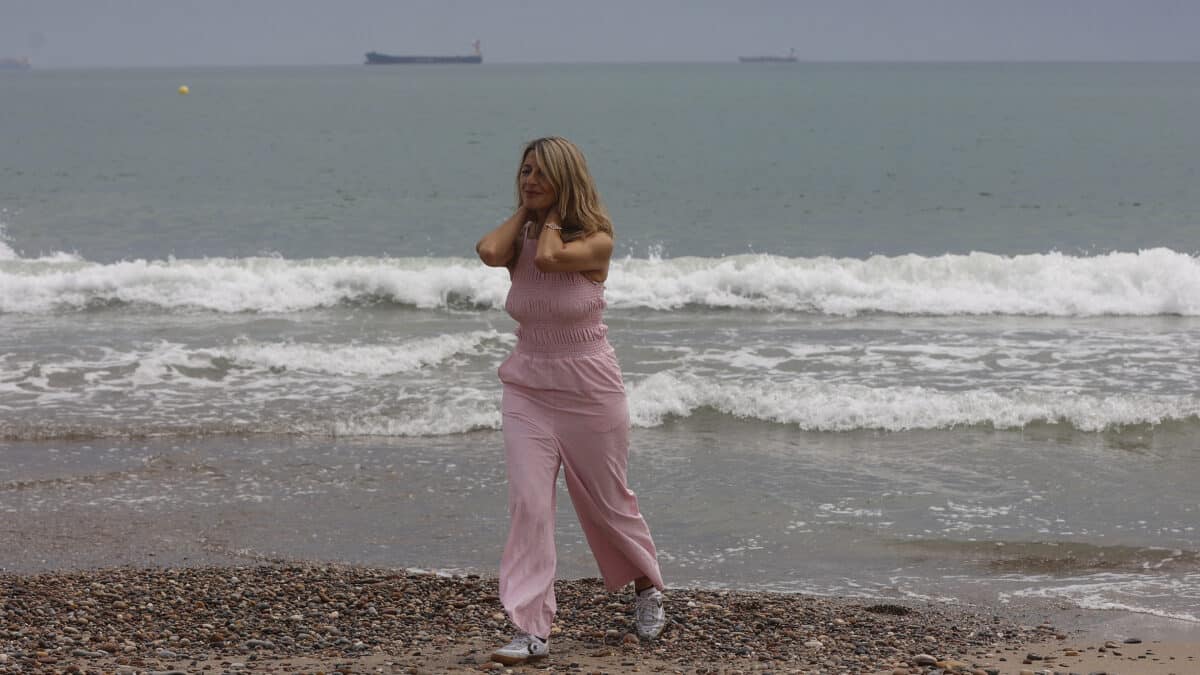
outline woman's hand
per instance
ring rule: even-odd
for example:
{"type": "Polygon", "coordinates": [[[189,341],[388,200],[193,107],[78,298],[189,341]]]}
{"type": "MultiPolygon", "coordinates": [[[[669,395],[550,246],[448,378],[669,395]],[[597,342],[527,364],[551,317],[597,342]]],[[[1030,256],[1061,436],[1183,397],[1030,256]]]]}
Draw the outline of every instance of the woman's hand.
{"type": "Polygon", "coordinates": [[[561,218],[558,214],[557,208],[554,205],[547,209],[536,209],[522,205],[520,208],[524,210],[523,216],[527,220],[533,221],[537,228],[536,232],[540,232],[544,223],[551,219],[551,214],[555,214],[553,222],[557,223],[561,223],[561,218]]]}
{"type": "Polygon", "coordinates": [[[529,219],[530,214],[528,209],[522,205],[503,223],[484,236],[476,245],[476,251],[483,263],[494,267],[507,266],[513,258],[525,224],[529,219]]]}
{"type": "Polygon", "coordinates": [[[561,231],[562,227],[560,215],[554,206],[548,210],[538,237],[535,261],[535,265],[541,272],[582,272],[594,281],[602,282],[607,273],[613,249],[613,240],[610,234],[603,232],[596,232],[588,236],[564,242],[561,231]]]}

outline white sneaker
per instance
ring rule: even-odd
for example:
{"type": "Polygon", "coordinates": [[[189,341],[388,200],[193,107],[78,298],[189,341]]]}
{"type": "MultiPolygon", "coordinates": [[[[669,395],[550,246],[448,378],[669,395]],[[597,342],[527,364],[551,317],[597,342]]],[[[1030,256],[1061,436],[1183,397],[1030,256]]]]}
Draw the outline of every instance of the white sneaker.
{"type": "Polygon", "coordinates": [[[549,654],[549,644],[547,640],[525,633],[518,633],[509,644],[492,653],[491,659],[505,665],[513,665],[544,658],[549,654]]]}
{"type": "Polygon", "coordinates": [[[645,640],[654,640],[661,634],[666,622],[665,611],[663,607],[663,595],[658,589],[651,587],[636,594],[635,605],[635,623],[638,636],[645,640]]]}

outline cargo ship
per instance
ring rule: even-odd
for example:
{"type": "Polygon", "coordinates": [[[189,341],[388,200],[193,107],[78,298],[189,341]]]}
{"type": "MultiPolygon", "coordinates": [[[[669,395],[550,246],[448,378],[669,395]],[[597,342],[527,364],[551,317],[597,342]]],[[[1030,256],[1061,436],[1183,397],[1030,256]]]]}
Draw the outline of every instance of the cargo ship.
{"type": "Polygon", "coordinates": [[[450,56],[392,55],[371,51],[366,54],[365,65],[394,65],[417,64],[482,64],[482,55],[480,47],[480,43],[477,39],[473,44],[474,53],[470,55],[450,56]]]}
{"type": "Polygon", "coordinates": [[[794,63],[798,62],[798,58],[796,57],[794,48],[789,50],[789,53],[785,56],[739,56],[738,59],[740,63],[794,63]]]}
{"type": "Polygon", "coordinates": [[[0,58],[0,70],[28,70],[32,67],[29,58],[25,57],[26,58],[0,58]]]}

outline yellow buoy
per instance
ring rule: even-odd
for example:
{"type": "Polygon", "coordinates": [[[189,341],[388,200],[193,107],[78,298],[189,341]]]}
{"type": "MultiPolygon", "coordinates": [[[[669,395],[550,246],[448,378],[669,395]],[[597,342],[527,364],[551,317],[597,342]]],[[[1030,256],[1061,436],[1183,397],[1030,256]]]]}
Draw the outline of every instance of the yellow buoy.
{"type": "Polygon", "coordinates": [[[183,85],[178,88],[178,93],[181,95],[187,95],[190,91],[188,86],[184,85],[183,85]]]}

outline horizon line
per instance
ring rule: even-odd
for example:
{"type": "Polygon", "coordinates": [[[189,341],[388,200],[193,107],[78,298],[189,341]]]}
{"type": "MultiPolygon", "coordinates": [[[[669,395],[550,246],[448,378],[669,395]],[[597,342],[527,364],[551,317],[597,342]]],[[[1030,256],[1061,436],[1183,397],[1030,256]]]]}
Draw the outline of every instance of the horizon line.
{"type": "MultiPolygon", "coordinates": [[[[923,64],[934,65],[973,64],[977,65],[1028,64],[1100,65],[1111,64],[1181,65],[1200,63],[1200,59],[954,59],[799,59],[795,62],[742,64],[735,55],[729,59],[661,60],[607,60],[601,61],[579,60],[486,60],[480,64],[397,64],[417,67],[426,66],[430,67],[462,65],[707,65],[737,64],[753,67],[771,66],[780,67],[803,65],[868,65],[923,64]]],[[[31,62],[31,71],[62,70],[151,69],[156,70],[178,68],[295,68],[318,67],[361,67],[367,65],[361,62],[279,63],[199,63],[177,64],[98,64],[76,65],[71,64],[39,65],[31,62]]]]}

